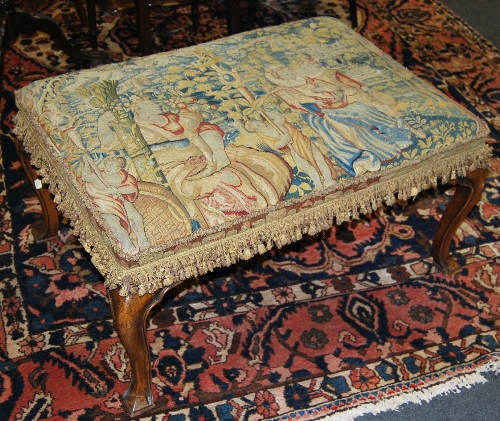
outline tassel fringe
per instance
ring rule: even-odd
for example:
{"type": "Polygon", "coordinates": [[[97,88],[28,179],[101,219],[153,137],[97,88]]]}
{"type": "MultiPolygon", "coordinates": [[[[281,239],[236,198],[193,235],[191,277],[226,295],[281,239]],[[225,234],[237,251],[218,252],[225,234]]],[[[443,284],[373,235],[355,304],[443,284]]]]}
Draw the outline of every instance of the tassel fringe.
{"type": "Polygon", "coordinates": [[[110,289],[120,288],[120,295],[152,293],[160,289],[169,288],[188,278],[205,274],[218,267],[229,266],[240,260],[247,260],[258,254],[262,254],[275,246],[279,248],[301,239],[304,234],[314,235],[331,227],[334,222],[339,224],[380,208],[383,204],[392,205],[398,200],[405,201],[424,190],[437,185],[438,181],[444,183],[464,176],[475,169],[488,167],[491,159],[491,151],[482,138],[428,155],[407,165],[395,166],[376,173],[370,173],[330,188],[320,196],[312,194],[307,197],[315,201],[314,207],[298,209],[296,205],[305,199],[287,201],[275,208],[263,212],[266,222],[256,227],[252,227],[218,240],[203,242],[203,237],[197,236],[191,246],[176,252],[159,248],[148,250],[137,256],[138,262],[133,262],[112,244],[101,227],[106,225],[102,216],[76,180],[67,178],[71,171],[58,150],[54,148],[41,128],[24,113],[20,111],[16,117],[16,133],[22,135],[24,148],[31,154],[32,164],[38,168],[43,183],[48,184],[58,208],[71,222],[74,232],[78,236],[86,251],[90,253],[92,262],[105,278],[105,286],[110,289]],[[272,215],[276,209],[285,216],[273,220],[272,215]],[[40,139],[45,139],[45,145],[41,144],[40,139]]]}

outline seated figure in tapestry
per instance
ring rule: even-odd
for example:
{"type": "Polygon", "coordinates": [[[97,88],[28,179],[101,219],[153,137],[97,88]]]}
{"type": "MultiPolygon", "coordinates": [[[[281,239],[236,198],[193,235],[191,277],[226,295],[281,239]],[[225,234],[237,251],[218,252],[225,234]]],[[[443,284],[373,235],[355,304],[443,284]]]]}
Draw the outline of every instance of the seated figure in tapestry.
{"type": "MultiPolygon", "coordinates": [[[[116,117],[109,110],[100,115],[97,126],[97,137],[86,143],[92,145],[91,151],[87,150],[78,131],[73,126],[63,133],[63,139],[68,149],[74,152],[67,157],[73,160],[78,157],[80,172],[79,177],[86,192],[104,219],[125,253],[134,254],[149,247],[189,234],[192,230],[191,223],[183,206],[168,189],[158,184],[140,180],[137,169],[132,160],[128,159],[121,155],[124,148],[123,141],[115,132],[116,117]]],[[[69,116],[63,115],[64,119],[69,121],[69,116]]]]}
{"type": "Polygon", "coordinates": [[[103,169],[98,169],[91,159],[84,159],[85,164],[82,170],[81,176],[85,184],[86,191],[110,226],[115,236],[121,243],[124,251],[130,253],[137,249],[133,242],[137,242],[139,248],[144,248],[150,245],[145,232],[143,218],[134,205],[139,193],[138,185],[136,178],[125,170],[126,160],[120,156],[108,156],[103,163],[103,169]]]}
{"type": "Polygon", "coordinates": [[[265,111],[265,120],[261,119],[251,119],[247,120],[243,123],[237,119],[235,122],[239,127],[242,136],[248,135],[250,138],[248,142],[266,150],[272,150],[280,152],[291,168],[296,167],[304,171],[313,182],[315,187],[320,186],[327,186],[335,183],[334,179],[338,175],[332,163],[308,137],[295,127],[292,123],[288,122],[282,114],[270,111],[265,111]]]}
{"type": "Polygon", "coordinates": [[[332,155],[344,171],[351,176],[359,176],[366,172],[372,172],[380,169],[382,163],[391,161],[412,144],[411,137],[412,130],[400,115],[392,108],[397,104],[395,99],[379,92],[375,95],[367,91],[360,82],[332,69],[326,69],[315,59],[305,59],[298,67],[274,66],[266,70],[266,78],[278,86],[273,90],[273,94],[294,110],[299,111],[307,123],[323,140],[332,155]]]}
{"type": "Polygon", "coordinates": [[[75,168],[77,178],[125,252],[132,253],[182,238],[198,230],[244,218],[251,224],[258,221],[259,211],[322,188],[332,189],[353,177],[381,170],[409,156],[428,153],[446,142],[449,129],[460,135],[460,127],[470,123],[454,117],[442,131],[433,115],[415,114],[414,109],[424,110],[427,103],[437,107],[447,117],[446,104],[439,95],[429,93],[418,81],[407,87],[397,71],[380,73],[379,56],[364,53],[362,66],[351,66],[356,55],[350,55],[352,44],[346,44],[342,55],[337,54],[339,45],[330,44],[301,47],[288,56],[289,46],[281,46],[260,37],[231,50],[216,44],[187,50],[167,63],[153,57],[151,62],[132,61],[111,76],[103,78],[97,73],[90,79],[78,80],[77,76],[69,76],[62,86],[47,86],[58,99],[57,106],[47,107],[42,114],[49,135],[57,143],[66,162],[75,168]],[[253,60],[247,61],[248,51],[255,48],[268,53],[250,55],[253,60]],[[85,99],[86,107],[79,108],[82,101],[73,101],[73,94],[85,99]],[[384,94],[376,90],[377,85],[387,87],[384,94]],[[422,100],[415,93],[420,89],[425,95],[422,100]],[[340,58],[332,59],[332,48],[340,58]]]}
{"type": "MultiPolygon", "coordinates": [[[[252,117],[241,114],[241,120],[232,116],[232,124],[223,127],[207,120],[195,107],[197,99],[187,95],[168,105],[166,113],[162,111],[159,103],[147,98],[136,98],[131,105],[132,117],[170,188],[190,216],[193,230],[214,226],[277,204],[285,198],[292,184],[295,169],[306,174],[315,187],[334,185],[341,174],[356,175],[380,169],[381,163],[390,161],[411,144],[411,129],[391,108],[395,100],[388,98],[376,99],[364,91],[360,83],[333,70],[327,70],[314,60],[304,60],[297,68],[277,67],[268,69],[265,76],[277,86],[271,93],[284,105],[299,113],[322,140],[334,162],[294,124],[287,120],[287,111],[267,109],[244,84],[240,75],[226,66],[212,65],[212,69],[233,92],[239,92],[248,105],[256,110],[252,117]],[[230,139],[225,131],[236,131],[230,139]]],[[[108,130],[115,117],[110,112],[100,117],[99,135],[109,148],[116,137],[108,130]]]]}
{"type": "Polygon", "coordinates": [[[162,113],[158,104],[147,98],[140,98],[132,105],[134,117],[146,141],[149,145],[173,192],[180,200],[195,223],[195,228],[216,226],[230,219],[238,218],[276,204],[284,198],[291,181],[291,170],[285,161],[275,154],[234,144],[224,146],[224,132],[221,127],[203,120],[201,114],[190,110],[186,101],[175,104],[179,112],[162,113]]]}
{"type": "Polygon", "coordinates": [[[158,105],[148,99],[143,99],[133,103],[132,110],[136,121],[147,143],[153,145],[152,149],[157,150],[166,146],[165,142],[185,139],[198,148],[205,158],[207,166],[198,177],[203,177],[220,170],[230,163],[224,148],[224,132],[219,126],[205,121],[201,113],[191,110],[186,102],[180,102],[176,104],[178,113],[162,113],[158,105]]]}

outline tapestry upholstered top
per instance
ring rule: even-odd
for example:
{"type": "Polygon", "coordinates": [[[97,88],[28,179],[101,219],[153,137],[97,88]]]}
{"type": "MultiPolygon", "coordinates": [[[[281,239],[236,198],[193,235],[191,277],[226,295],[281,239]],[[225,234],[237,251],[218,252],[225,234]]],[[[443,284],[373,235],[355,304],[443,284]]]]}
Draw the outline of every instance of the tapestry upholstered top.
{"type": "Polygon", "coordinates": [[[69,218],[109,288],[121,287],[121,294],[146,293],[251,256],[300,238],[305,233],[313,234],[386,203],[416,195],[422,189],[488,164],[490,152],[484,141],[488,130],[480,120],[422,81],[339,21],[332,18],[315,18],[235,35],[202,45],[67,74],[34,82],[17,91],[17,132],[55,197],[60,209],[69,218]]]}

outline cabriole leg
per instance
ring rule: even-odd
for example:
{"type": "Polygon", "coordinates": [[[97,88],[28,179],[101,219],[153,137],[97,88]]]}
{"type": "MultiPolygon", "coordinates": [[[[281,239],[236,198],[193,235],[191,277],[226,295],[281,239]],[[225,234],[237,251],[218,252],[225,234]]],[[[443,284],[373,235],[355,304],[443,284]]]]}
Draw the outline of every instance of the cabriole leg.
{"type": "Polygon", "coordinates": [[[163,296],[169,288],[165,288],[155,293],[142,296],[134,295],[123,297],[119,295],[119,289],[108,291],[116,330],[130,360],[130,375],[131,379],[128,388],[122,396],[123,406],[130,416],[138,416],[154,406],[151,388],[151,366],[150,351],[146,335],[146,323],[149,312],[156,304],[160,302],[163,296]]]}
{"type": "Polygon", "coordinates": [[[59,214],[57,210],[56,205],[50,192],[46,187],[37,188],[35,181],[38,177],[37,171],[31,164],[29,155],[24,150],[18,140],[16,138],[16,147],[18,155],[24,170],[37,195],[42,208],[42,219],[38,221],[32,228],[32,234],[36,242],[46,241],[57,236],[59,224],[59,214]]]}
{"type": "Polygon", "coordinates": [[[451,199],[443,214],[435,235],[432,252],[435,263],[445,274],[452,274],[458,272],[461,268],[457,261],[450,256],[450,245],[453,237],[459,227],[480,199],[484,188],[485,177],[485,173],[483,169],[478,169],[469,173],[465,177],[461,177],[456,180],[457,187],[454,195],[451,199]]]}

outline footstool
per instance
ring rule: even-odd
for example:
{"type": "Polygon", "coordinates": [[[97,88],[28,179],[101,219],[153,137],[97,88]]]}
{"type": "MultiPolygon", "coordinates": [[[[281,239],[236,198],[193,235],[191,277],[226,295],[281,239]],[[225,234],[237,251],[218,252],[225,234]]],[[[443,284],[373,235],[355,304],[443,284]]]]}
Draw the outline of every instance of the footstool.
{"type": "Polygon", "coordinates": [[[59,210],[68,218],[108,288],[116,329],[130,359],[131,380],[122,402],[131,415],[141,414],[153,405],[149,348],[145,333],[148,313],[170,288],[185,280],[237,262],[316,233],[398,200],[405,200],[438,183],[454,180],[458,186],[437,230],[432,252],[436,264],[448,274],[458,270],[458,263],[450,257],[450,243],[456,229],[479,200],[484,184],[484,170],[490,162],[490,149],[484,141],[489,131],[482,121],[415,76],[339,21],[324,17],[260,29],[197,46],[72,73],[34,82],[17,91],[16,132],[25,149],[18,150],[38,190],[45,215],[43,225],[34,232],[39,239],[57,233],[57,214],[43,185],[48,185],[59,210]],[[41,179],[29,168],[29,159],[38,168],[41,179]]]}

